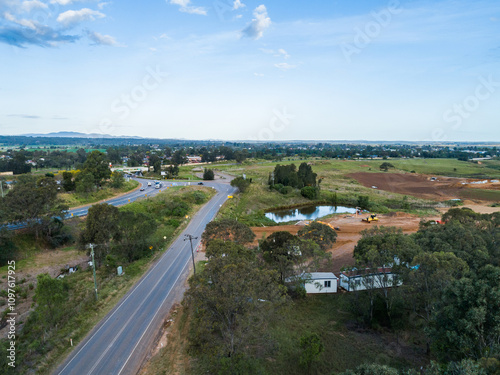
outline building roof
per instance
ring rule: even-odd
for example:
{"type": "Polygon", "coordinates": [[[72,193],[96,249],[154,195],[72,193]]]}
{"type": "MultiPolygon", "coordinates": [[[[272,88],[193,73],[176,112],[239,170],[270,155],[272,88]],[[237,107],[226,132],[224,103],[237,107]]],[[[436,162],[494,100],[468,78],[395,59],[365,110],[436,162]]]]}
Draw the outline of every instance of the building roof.
{"type": "Polygon", "coordinates": [[[367,276],[377,274],[381,274],[383,273],[388,274],[392,273],[392,268],[388,267],[384,268],[380,267],[376,269],[371,269],[369,268],[356,270],[348,271],[344,271],[340,273],[348,277],[353,277],[367,275],[367,276]]]}
{"type": "Polygon", "coordinates": [[[309,273],[311,275],[311,279],[313,280],[324,279],[339,279],[331,272],[313,272],[309,273]]]}

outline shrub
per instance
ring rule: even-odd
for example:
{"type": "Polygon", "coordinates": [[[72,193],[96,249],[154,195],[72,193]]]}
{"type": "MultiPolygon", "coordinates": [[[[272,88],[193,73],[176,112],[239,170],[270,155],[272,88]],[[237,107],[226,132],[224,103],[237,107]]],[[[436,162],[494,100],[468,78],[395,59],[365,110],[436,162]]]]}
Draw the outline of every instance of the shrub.
{"type": "Polygon", "coordinates": [[[318,195],[318,192],[316,188],[311,186],[304,186],[300,191],[302,196],[305,196],[303,197],[313,200],[311,199],[316,199],[318,195]]]}

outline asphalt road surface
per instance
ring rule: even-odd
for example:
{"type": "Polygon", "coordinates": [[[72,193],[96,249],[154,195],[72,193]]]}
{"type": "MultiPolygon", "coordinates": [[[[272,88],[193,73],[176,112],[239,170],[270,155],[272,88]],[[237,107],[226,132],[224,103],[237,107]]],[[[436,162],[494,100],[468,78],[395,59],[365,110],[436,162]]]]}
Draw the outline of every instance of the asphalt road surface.
{"type": "MultiPolygon", "coordinates": [[[[185,230],[165,253],[147,273],[123,298],[107,316],[101,321],[73,351],[54,373],[64,375],[73,374],[77,375],[92,374],[120,375],[137,373],[165,317],[175,302],[181,299],[183,291],[183,286],[188,276],[191,262],[191,250],[189,241],[184,241],[184,234],[190,234],[199,238],[193,241],[193,249],[197,247],[206,224],[212,220],[221,206],[236,190],[227,183],[215,182],[204,182],[205,185],[216,189],[217,193],[192,219],[185,230]]],[[[117,205],[128,203],[128,199],[133,199],[160,190],[150,187],[143,191],[138,191],[106,202],[117,205]]],[[[144,184],[147,180],[138,179],[144,184]]],[[[74,211],[74,215],[83,213],[74,211]]]]}
{"type": "MultiPolygon", "coordinates": [[[[180,181],[162,180],[162,187],[159,189],[155,189],[154,186],[148,186],[148,182],[150,182],[154,185],[152,180],[140,178],[132,178],[141,184],[138,189],[136,189],[117,198],[111,198],[100,203],[105,203],[116,206],[121,206],[133,202],[139,198],[149,197],[154,196],[168,187],[176,186],[197,185],[197,181],[188,182],[184,181],[180,181]],[[145,189],[142,192],[141,189],[145,189]]],[[[92,204],[68,210],[67,214],[64,218],[69,218],[75,216],[86,216],[89,208],[94,204],[92,204]]]]}

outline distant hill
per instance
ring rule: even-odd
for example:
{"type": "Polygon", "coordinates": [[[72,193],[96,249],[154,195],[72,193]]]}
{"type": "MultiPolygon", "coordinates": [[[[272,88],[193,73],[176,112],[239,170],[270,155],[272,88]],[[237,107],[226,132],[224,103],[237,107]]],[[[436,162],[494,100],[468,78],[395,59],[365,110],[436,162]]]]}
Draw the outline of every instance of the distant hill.
{"type": "Polygon", "coordinates": [[[73,132],[61,131],[59,132],[55,132],[43,134],[37,134],[33,133],[20,135],[20,136],[33,137],[56,138],[122,138],[120,139],[127,138],[140,139],[143,137],[120,136],[114,136],[106,134],[99,134],[95,133],[85,134],[87,133],[73,132]]]}

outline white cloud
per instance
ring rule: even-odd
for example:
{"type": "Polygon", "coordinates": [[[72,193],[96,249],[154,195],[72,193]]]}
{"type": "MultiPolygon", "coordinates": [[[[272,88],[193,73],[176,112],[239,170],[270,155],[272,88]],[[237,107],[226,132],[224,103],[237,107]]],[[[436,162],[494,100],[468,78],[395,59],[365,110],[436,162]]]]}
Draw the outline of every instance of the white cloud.
{"type": "Polygon", "coordinates": [[[99,33],[90,31],[87,31],[87,34],[90,40],[91,39],[95,44],[99,45],[114,46],[119,46],[118,42],[115,39],[115,38],[109,35],[103,35],[99,33]]]}
{"type": "Polygon", "coordinates": [[[279,49],[277,53],[285,59],[291,58],[290,57],[290,55],[283,49],[279,49]]]}
{"type": "Polygon", "coordinates": [[[37,27],[33,21],[25,19],[17,20],[14,16],[7,12],[5,13],[4,14],[4,18],[9,21],[13,22],[19,25],[35,30],[37,29],[37,27]]]}
{"type": "Polygon", "coordinates": [[[51,0],[51,3],[54,4],[64,5],[68,5],[74,2],[74,0],[51,0]]]}
{"type": "Polygon", "coordinates": [[[287,63],[278,63],[273,65],[279,69],[284,71],[296,68],[297,67],[296,65],[292,65],[287,63]]]}
{"type": "Polygon", "coordinates": [[[102,3],[98,3],[97,6],[101,11],[105,6],[106,6],[112,3],[108,2],[100,2],[102,3]]]}
{"type": "Polygon", "coordinates": [[[240,8],[246,7],[247,6],[240,1],[242,0],[235,0],[233,4],[233,10],[236,10],[240,8]]]}
{"type": "Polygon", "coordinates": [[[61,23],[65,26],[69,26],[77,23],[89,20],[93,20],[97,18],[102,18],[106,15],[98,11],[92,10],[88,8],[84,8],[78,11],[70,10],[62,13],[57,17],[57,21],[61,23]]]}
{"type": "Polygon", "coordinates": [[[190,0],[170,0],[170,4],[179,5],[179,10],[186,13],[193,14],[203,15],[207,15],[207,10],[203,7],[192,6],[190,0]]]}
{"type": "Polygon", "coordinates": [[[282,57],[285,59],[287,59],[291,57],[287,52],[286,50],[282,49],[282,48],[275,51],[276,50],[270,49],[260,48],[261,51],[266,54],[271,54],[276,57],[282,57]]]}
{"type": "Polygon", "coordinates": [[[26,12],[30,12],[34,9],[43,9],[48,7],[48,5],[38,0],[33,0],[31,1],[23,1],[21,5],[22,10],[26,12]]]}
{"type": "Polygon", "coordinates": [[[271,20],[268,16],[267,10],[265,5],[261,5],[254,9],[253,14],[255,18],[252,21],[246,28],[242,31],[243,35],[249,37],[253,39],[258,39],[262,37],[264,32],[271,24],[271,20]]]}
{"type": "Polygon", "coordinates": [[[265,76],[263,75],[265,74],[261,73],[254,72],[254,76],[261,77],[265,76]]]}

